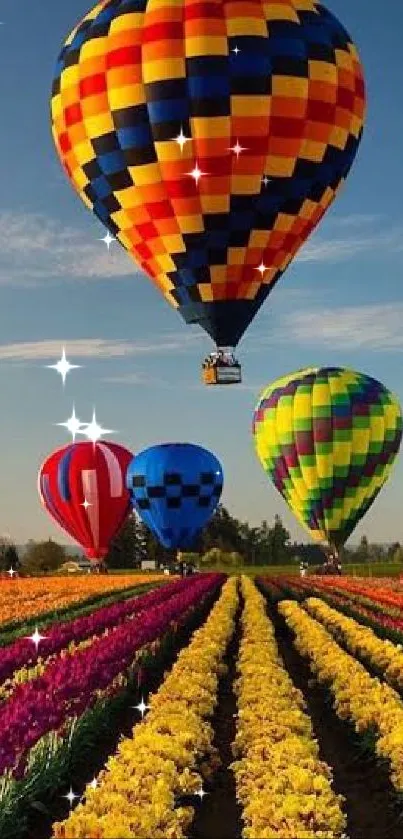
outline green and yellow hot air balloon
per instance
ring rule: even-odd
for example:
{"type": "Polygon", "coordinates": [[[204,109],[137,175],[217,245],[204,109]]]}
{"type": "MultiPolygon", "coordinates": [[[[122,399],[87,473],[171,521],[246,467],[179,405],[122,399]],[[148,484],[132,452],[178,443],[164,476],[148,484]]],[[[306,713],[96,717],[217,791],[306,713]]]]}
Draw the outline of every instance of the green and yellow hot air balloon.
{"type": "Polygon", "coordinates": [[[337,554],[373,502],[389,476],[400,445],[402,434],[402,415],[399,403],[395,396],[376,380],[359,372],[335,367],[305,369],[279,379],[267,387],[262,393],[254,413],[253,431],[257,455],[265,471],[285,499],[298,520],[309,532],[314,540],[325,542],[337,554]]]}

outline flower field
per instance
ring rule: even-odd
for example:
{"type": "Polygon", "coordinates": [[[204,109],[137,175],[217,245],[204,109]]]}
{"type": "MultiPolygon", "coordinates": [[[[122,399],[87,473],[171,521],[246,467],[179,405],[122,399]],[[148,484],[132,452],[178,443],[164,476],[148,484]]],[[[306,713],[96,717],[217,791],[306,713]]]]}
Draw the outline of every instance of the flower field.
{"type": "MultiPolygon", "coordinates": [[[[4,631],[10,624],[14,625],[26,620],[30,617],[38,618],[50,613],[62,610],[100,595],[131,588],[142,583],[147,583],[151,580],[149,575],[135,575],[122,575],[115,577],[105,577],[94,575],[80,577],[74,580],[65,577],[57,578],[47,577],[45,586],[43,579],[34,578],[18,579],[14,580],[0,579],[0,632],[4,631]]],[[[153,575],[153,581],[164,580],[163,575],[153,575]]]]}
{"type": "Polygon", "coordinates": [[[403,589],[397,581],[279,577],[256,579],[204,572],[185,579],[112,578],[98,588],[77,590],[78,580],[49,581],[61,611],[52,619],[52,605],[43,579],[41,592],[29,581],[20,581],[16,597],[22,602],[24,584],[28,618],[34,617],[42,639],[36,644],[15,625],[0,649],[0,837],[6,839],[218,839],[282,839],[401,838],[403,806],[403,644],[399,643],[403,613],[403,589]]]}

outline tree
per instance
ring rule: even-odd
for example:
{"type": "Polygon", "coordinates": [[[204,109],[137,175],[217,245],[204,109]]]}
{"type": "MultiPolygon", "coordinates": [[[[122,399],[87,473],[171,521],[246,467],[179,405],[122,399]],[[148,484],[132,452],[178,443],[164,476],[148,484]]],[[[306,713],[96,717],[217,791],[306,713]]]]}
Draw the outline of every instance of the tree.
{"type": "Polygon", "coordinates": [[[357,548],[355,552],[355,562],[360,563],[367,562],[370,558],[370,552],[368,540],[366,536],[367,535],[363,535],[357,548]]]}
{"type": "Polygon", "coordinates": [[[108,553],[105,558],[105,563],[108,568],[120,568],[122,569],[139,567],[141,563],[143,548],[140,537],[139,529],[139,525],[134,515],[130,515],[125,521],[115,538],[112,541],[108,553]]]}
{"type": "Polygon", "coordinates": [[[50,539],[43,542],[30,542],[23,560],[22,565],[23,570],[29,573],[46,572],[54,571],[58,570],[67,558],[66,551],[64,547],[50,539]]]}
{"type": "Polygon", "coordinates": [[[209,567],[213,567],[221,563],[222,552],[218,547],[213,547],[201,556],[200,561],[201,565],[209,567]]]}
{"type": "Polygon", "coordinates": [[[402,546],[398,543],[397,542],[394,546],[394,550],[391,558],[394,563],[402,563],[403,561],[403,550],[402,546]]]}
{"type": "Polygon", "coordinates": [[[271,564],[277,565],[286,564],[289,562],[290,556],[290,534],[283,525],[280,516],[276,515],[274,526],[270,533],[271,549],[271,564]]]}
{"type": "Polygon", "coordinates": [[[201,538],[201,549],[204,553],[214,546],[228,552],[235,550],[243,553],[243,544],[242,535],[240,531],[241,526],[239,521],[231,516],[227,510],[223,505],[218,505],[215,513],[203,531],[201,538]]]}
{"type": "Polygon", "coordinates": [[[11,568],[18,570],[20,563],[18,552],[15,545],[11,542],[3,538],[4,539],[0,539],[0,572],[8,571],[11,568]]]}
{"type": "Polygon", "coordinates": [[[234,568],[236,567],[240,567],[243,563],[243,559],[240,553],[233,551],[227,555],[230,563],[234,568]]]}

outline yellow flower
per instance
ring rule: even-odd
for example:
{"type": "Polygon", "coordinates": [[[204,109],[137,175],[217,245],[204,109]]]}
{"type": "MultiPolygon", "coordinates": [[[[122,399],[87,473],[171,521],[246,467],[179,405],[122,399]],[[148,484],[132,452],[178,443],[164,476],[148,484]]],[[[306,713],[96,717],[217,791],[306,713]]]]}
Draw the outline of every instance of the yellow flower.
{"type": "Polygon", "coordinates": [[[342,798],[334,793],[331,787],[332,776],[329,767],[319,760],[317,744],[313,736],[310,719],[304,713],[305,704],[301,693],[294,686],[285,670],[278,653],[273,627],[267,617],[264,600],[250,580],[242,577],[242,587],[245,605],[242,621],[243,632],[237,668],[238,676],[235,686],[238,702],[237,730],[233,748],[234,756],[238,758],[232,765],[236,780],[237,796],[242,805],[245,825],[243,835],[245,839],[272,839],[276,836],[291,839],[297,836],[303,839],[331,839],[342,835],[346,822],[342,809],[342,798]]]}
{"type": "Polygon", "coordinates": [[[174,666],[157,693],[150,700],[150,711],[143,721],[134,727],[132,737],[124,739],[119,745],[116,753],[108,759],[105,770],[99,774],[97,789],[87,789],[84,803],[79,805],[64,822],[53,825],[53,836],[59,839],[130,839],[184,839],[192,821],[194,812],[192,807],[175,807],[177,795],[193,793],[200,788],[201,771],[204,777],[217,766],[217,754],[213,744],[213,730],[207,718],[212,715],[217,700],[218,676],[228,642],[234,630],[234,618],[238,603],[238,588],[236,579],[230,579],[224,586],[220,597],[203,626],[194,635],[188,647],[180,653],[174,666]]]}

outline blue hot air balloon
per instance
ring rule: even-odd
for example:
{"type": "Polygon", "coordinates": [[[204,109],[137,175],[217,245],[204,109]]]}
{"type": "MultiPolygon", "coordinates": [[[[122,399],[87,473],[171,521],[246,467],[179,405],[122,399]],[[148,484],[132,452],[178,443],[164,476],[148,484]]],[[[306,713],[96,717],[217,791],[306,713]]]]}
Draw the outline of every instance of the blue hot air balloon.
{"type": "Polygon", "coordinates": [[[165,548],[184,550],[192,547],[201,531],[211,517],[219,502],[223,485],[223,470],[217,458],[209,451],[199,446],[188,443],[167,443],[153,446],[137,454],[128,466],[127,475],[127,487],[130,493],[133,506],[143,521],[150,529],[165,548]]]}

